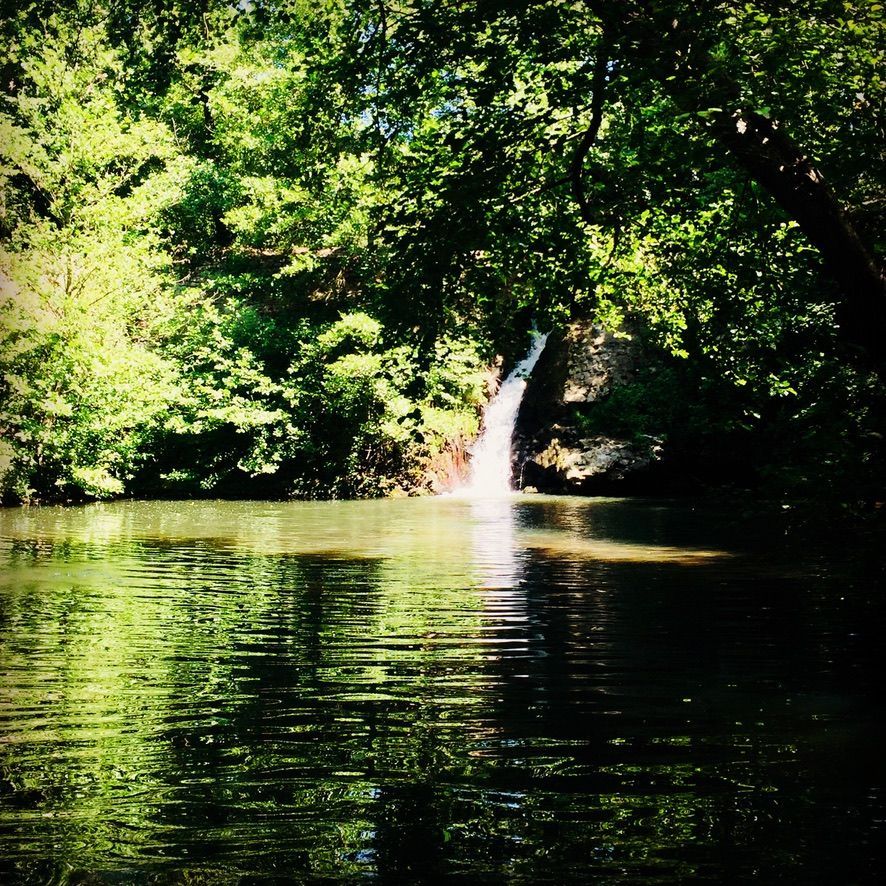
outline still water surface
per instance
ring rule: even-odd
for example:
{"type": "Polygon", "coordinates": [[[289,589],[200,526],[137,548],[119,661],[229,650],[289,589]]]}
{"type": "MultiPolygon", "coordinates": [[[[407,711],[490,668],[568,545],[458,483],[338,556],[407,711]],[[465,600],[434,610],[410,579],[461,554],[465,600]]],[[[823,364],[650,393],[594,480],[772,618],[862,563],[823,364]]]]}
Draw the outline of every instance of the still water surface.
{"type": "Polygon", "coordinates": [[[885,617],[880,559],[871,552],[797,544],[723,513],[653,503],[526,496],[500,500],[439,499],[342,503],[166,502],[0,511],[0,879],[17,882],[216,883],[343,881],[664,883],[686,881],[832,883],[875,882],[882,872],[886,787],[882,678],[885,617]]]}

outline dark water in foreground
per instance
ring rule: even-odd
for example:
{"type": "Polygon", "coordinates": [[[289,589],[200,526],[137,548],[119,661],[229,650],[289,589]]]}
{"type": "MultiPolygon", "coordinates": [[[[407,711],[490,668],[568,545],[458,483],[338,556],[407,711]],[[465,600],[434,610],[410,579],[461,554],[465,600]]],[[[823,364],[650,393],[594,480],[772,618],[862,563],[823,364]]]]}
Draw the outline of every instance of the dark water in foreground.
{"type": "Polygon", "coordinates": [[[642,503],[525,497],[507,501],[418,500],[345,503],[138,503],[0,512],[0,879],[29,882],[212,883],[331,880],[654,883],[676,881],[830,883],[875,882],[882,873],[886,780],[882,678],[886,606],[877,554],[794,544],[716,513],[642,503]]]}

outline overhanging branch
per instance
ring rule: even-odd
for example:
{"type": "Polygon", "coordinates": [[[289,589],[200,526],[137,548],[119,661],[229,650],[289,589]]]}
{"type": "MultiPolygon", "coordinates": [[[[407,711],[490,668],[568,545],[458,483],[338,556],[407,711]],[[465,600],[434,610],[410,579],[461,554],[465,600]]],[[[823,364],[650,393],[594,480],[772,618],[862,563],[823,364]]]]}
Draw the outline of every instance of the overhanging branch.
{"type": "Polygon", "coordinates": [[[574,153],[570,163],[568,175],[573,196],[577,202],[582,219],[588,224],[594,224],[595,220],[587,197],[585,181],[585,160],[590,150],[596,143],[602,121],[606,82],[607,68],[609,63],[608,54],[609,40],[603,40],[598,48],[592,84],[591,120],[574,153]]]}

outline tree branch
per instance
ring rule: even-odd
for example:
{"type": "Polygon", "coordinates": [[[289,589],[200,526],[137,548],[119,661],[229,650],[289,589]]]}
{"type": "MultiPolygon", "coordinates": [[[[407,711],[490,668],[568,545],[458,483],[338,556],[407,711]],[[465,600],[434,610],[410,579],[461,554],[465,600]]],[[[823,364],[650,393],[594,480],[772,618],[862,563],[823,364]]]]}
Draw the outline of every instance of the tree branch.
{"type": "Polygon", "coordinates": [[[595,220],[586,194],[584,161],[597,139],[602,121],[609,50],[609,39],[603,39],[598,47],[592,84],[591,121],[573,155],[568,172],[572,193],[578,205],[582,219],[588,224],[594,224],[595,220]]]}

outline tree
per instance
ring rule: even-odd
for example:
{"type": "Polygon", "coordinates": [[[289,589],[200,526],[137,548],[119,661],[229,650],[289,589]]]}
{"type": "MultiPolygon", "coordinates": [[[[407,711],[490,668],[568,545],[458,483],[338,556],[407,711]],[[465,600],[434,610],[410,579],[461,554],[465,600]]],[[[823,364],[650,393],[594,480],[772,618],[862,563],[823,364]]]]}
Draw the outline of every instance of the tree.
{"type": "Polygon", "coordinates": [[[365,55],[376,59],[370,113],[391,142],[399,136],[413,146],[417,133],[406,121],[432,113],[452,179],[464,181],[471,156],[470,186],[475,204],[488,205],[482,225],[495,227],[494,215],[504,203],[541,190],[570,188],[586,225],[604,225],[618,233],[646,208],[636,197],[656,178],[670,173],[673,187],[684,188],[687,169],[677,169],[703,145],[727,154],[739,173],[759,184],[798,225],[821,254],[823,267],[844,291],[840,322],[846,339],[864,347],[879,365],[886,357],[886,296],[882,268],[864,228],[875,229],[872,218],[860,224],[855,213],[883,200],[871,147],[883,133],[877,110],[883,87],[876,67],[882,59],[882,8],[825,0],[775,4],[765,0],[746,4],[635,0],[566,4],[552,0],[532,0],[521,4],[486,2],[443,5],[419,3],[356,5],[358,25],[368,35],[365,55]],[[634,168],[631,183],[621,167],[648,129],[668,118],[682,132],[652,168],[634,168]],[[829,185],[820,169],[832,168],[829,185]]]}
{"type": "MultiPolygon", "coordinates": [[[[629,79],[651,78],[660,84],[681,111],[702,117],[709,131],[737,162],[794,219],[822,255],[824,267],[843,289],[844,299],[841,326],[847,339],[865,348],[882,369],[886,366],[886,278],[882,267],[811,157],[793,140],[777,114],[762,108],[755,90],[738,81],[742,59],[731,58],[726,40],[729,28],[759,31],[763,37],[786,24],[786,16],[802,13],[815,24],[818,18],[820,39],[834,43],[835,30],[861,35],[855,48],[864,66],[875,66],[877,38],[882,35],[877,7],[853,9],[852,4],[827,2],[792,4],[794,8],[763,2],[739,7],[725,2],[712,6],[674,2],[664,3],[630,2],[615,4],[590,2],[612,42],[611,54],[622,59],[621,69],[629,79]]],[[[767,61],[759,51],[753,61],[763,65],[767,61]]],[[[859,100],[868,102],[860,92],[859,100]]]]}
{"type": "Polygon", "coordinates": [[[649,337],[685,363],[689,398],[708,390],[706,421],[762,437],[770,424],[807,433],[827,415],[835,453],[851,434],[882,434],[871,376],[843,359],[834,327],[884,365],[878,222],[882,208],[881,17],[876,4],[857,9],[836,0],[694,4],[683,2],[349,0],[230,3],[225,0],[172,0],[162,3],[34,0],[0,23],[8,50],[0,90],[0,236],[3,240],[5,337],[1,339],[5,488],[18,497],[170,490],[273,487],[319,494],[361,494],[410,483],[454,439],[476,427],[480,367],[523,351],[527,327],[583,316],[615,324],[632,314],[649,337]],[[372,336],[343,335],[355,323],[372,336]]]}

